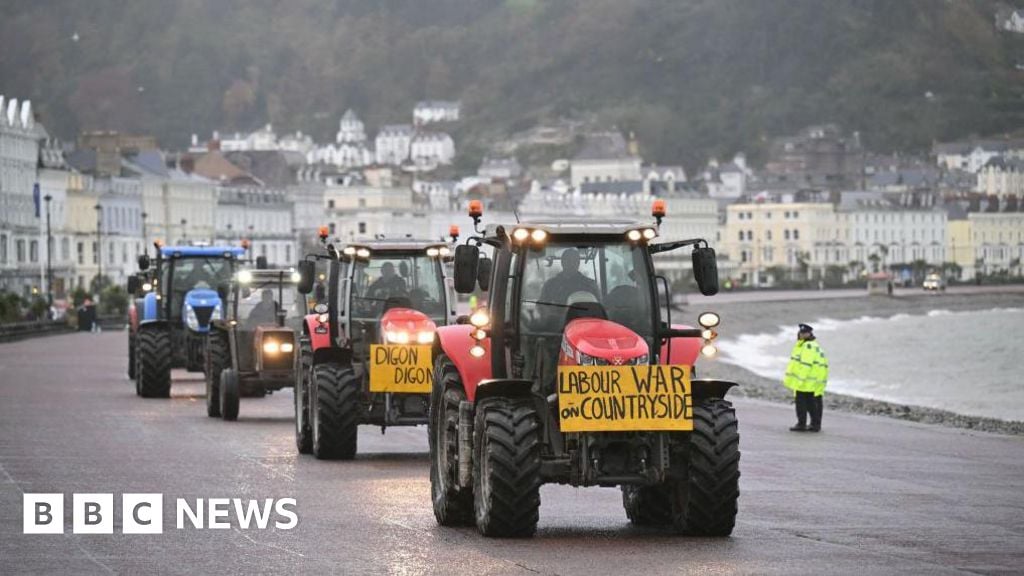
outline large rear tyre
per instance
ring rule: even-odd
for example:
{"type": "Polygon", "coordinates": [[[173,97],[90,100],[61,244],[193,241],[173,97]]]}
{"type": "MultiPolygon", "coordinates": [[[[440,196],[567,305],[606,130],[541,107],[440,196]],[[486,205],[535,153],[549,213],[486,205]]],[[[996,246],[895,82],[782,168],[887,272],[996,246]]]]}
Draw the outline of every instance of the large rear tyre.
{"type": "Polygon", "coordinates": [[[229,347],[226,335],[219,332],[211,331],[206,344],[205,373],[207,416],[212,417],[221,417],[220,388],[221,371],[231,366],[229,347]]]}
{"type": "Polygon", "coordinates": [[[458,488],[457,481],[459,465],[458,447],[459,404],[466,399],[462,382],[456,367],[445,354],[436,359],[433,377],[434,384],[431,394],[431,408],[428,429],[431,459],[430,478],[434,515],[441,526],[468,526],[474,523],[473,494],[472,488],[458,488]]]}
{"type": "Polygon", "coordinates": [[[640,526],[655,526],[672,524],[671,503],[670,491],[664,486],[640,486],[626,485],[621,487],[624,507],[628,518],[633,525],[640,526]]]}
{"type": "Polygon", "coordinates": [[[313,454],[319,459],[335,459],[348,460],[353,459],[357,451],[357,431],[359,420],[359,407],[358,403],[360,382],[352,368],[330,363],[314,365],[312,373],[312,411],[313,454]]]}
{"type": "Polygon", "coordinates": [[[136,345],[134,336],[129,332],[128,341],[128,360],[127,375],[130,380],[136,380],[136,361],[135,357],[136,353],[135,347],[136,345]]]}
{"type": "Polygon", "coordinates": [[[171,378],[171,342],[170,335],[166,329],[159,327],[148,328],[142,326],[137,333],[137,371],[136,376],[137,394],[145,398],[166,398],[170,396],[171,378]]]}
{"type": "Polygon", "coordinates": [[[693,407],[694,428],[690,435],[688,450],[687,477],[671,483],[672,511],[672,522],[675,529],[690,535],[723,537],[731,534],[734,527],[739,494],[740,460],[738,424],[734,409],[729,401],[722,399],[708,399],[693,407]]]}
{"type": "Polygon", "coordinates": [[[296,441],[297,450],[301,454],[308,454],[312,452],[313,444],[312,430],[310,424],[309,411],[310,401],[309,392],[310,372],[312,365],[312,351],[308,341],[300,341],[298,364],[295,371],[294,404],[295,411],[296,441]]]}
{"type": "Polygon", "coordinates": [[[238,373],[234,370],[229,368],[222,371],[220,377],[220,407],[222,416],[225,421],[236,421],[239,413],[240,401],[239,380],[238,373]]]}
{"type": "Polygon", "coordinates": [[[480,402],[477,407],[474,430],[474,508],[476,524],[481,534],[490,537],[529,537],[535,533],[539,515],[540,459],[539,420],[531,399],[489,398],[480,402]]]}

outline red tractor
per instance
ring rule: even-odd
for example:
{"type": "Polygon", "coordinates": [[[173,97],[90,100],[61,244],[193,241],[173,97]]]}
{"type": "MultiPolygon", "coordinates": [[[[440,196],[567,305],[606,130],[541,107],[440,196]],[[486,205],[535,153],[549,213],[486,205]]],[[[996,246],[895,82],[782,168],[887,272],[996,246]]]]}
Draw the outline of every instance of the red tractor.
{"type": "Polygon", "coordinates": [[[328,261],[326,303],[320,302],[305,319],[299,343],[300,354],[295,386],[296,440],[299,453],[312,453],[319,459],[352,459],[357,451],[357,426],[365,423],[382,427],[427,425],[431,385],[433,349],[436,327],[453,323],[457,314],[452,282],[444,270],[451,259],[451,248],[444,242],[406,239],[357,242],[339,248],[327,244],[326,254],[300,262],[300,293],[312,292],[317,259],[328,261]]]}
{"type": "MultiPolygon", "coordinates": [[[[718,314],[701,313],[698,328],[671,324],[668,283],[656,273],[651,255],[691,246],[694,275],[703,295],[718,292],[715,253],[702,239],[657,243],[656,225],[611,221],[517,223],[478,230],[482,209],[475,201],[469,208],[479,234],[456,248],[454,279],[457,292],[468,293],[478,285],[489,292],[488,305],[473,312],[468,323],[438,328],[429,431],[432,499],[437,522],[447,526],[475,524],[485,536],[518,537],[533,535],[538,524],[541,484],[558,483],[574,486],[621,486],[626,514],[635,525],[667,525],[680,533],[727,537],[733,530],[737,508],[740,451],[736,414],[726,395],[734,382],[695,378],[692,368],[700,355],[714,356],[718,314]],[[493,258],[480,257],[481,244],[493,248],[493,258]]],[[[656,201],[654,214],[659,225],[665,212],[664,201],[656,201]]]]}

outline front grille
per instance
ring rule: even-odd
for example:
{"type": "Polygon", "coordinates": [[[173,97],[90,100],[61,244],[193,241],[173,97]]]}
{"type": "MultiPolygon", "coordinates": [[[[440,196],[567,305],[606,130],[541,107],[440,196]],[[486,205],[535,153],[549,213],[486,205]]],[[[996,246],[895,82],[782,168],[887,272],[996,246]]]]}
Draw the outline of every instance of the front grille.
{"type": "Polygon", "coordinates": [[[200,326],[204,327],[208,326],[211,319],[214,308],[213,306],[197,306],[192,308],[200,326]]]}

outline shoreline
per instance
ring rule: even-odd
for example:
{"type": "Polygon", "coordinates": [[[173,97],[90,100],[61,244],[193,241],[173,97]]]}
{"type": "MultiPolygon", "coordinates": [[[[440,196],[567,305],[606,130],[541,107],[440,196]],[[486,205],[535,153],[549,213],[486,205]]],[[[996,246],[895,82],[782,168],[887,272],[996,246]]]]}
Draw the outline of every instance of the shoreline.
{"type": "MultiPolygon", "coordinates": [[[[757,334],[777,331],[779,327],[800,322],[813,323],[819,319],[850,320],[862,317],[888,318],[898,314],[923,315],[933,310],[946,310],[957,312],[1024,307],[1024,294],[1010,292],[973,294],[926,294],[906,295],[894,298],[883,296],[863,296],[858,298],[789,300],[716,303],[713,297],[685,308],[682,312],[687,318],[701,310],[713,309],[722,315],[722,332],[729,339],[745,334],[757,334]]],[[[825,393],[825,410],[881,416],[902,420],[977,431],[1020,436],[1024,435],[1024,421],[1012,421],[989,417],[966,415],[947,410],[872,399],[838,393],[825,393]]],[[[735,381],[741,384],[730,392],[734,395],[761,399],[782,404],[792,404],[792,394],[781,385],[781,373],[778,379],[764,378],[738,365],[721,360],[703,363],[701,375],[735,381]]],[[[824,426],[828,427],[826,413],[824,426]]]]}

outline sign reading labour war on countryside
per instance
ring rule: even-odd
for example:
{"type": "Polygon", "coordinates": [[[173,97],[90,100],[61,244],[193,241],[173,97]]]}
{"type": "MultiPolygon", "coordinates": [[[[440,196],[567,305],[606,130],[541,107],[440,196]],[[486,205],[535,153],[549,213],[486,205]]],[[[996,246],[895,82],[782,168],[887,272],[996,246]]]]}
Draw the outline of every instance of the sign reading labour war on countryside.
{"type": "Polygon", "coordinates": [[[561,430],[565,432],[665,430],[688,431],[693,429],[690,366],[660,365],[642,366],[558,366],[559,411],[561,430]]]}
{"type": "Polygon", "coordinates": [[[427,393],[431,392],[432,378],[432,347],[428,345],[372,345],[370,352],[370,392],[427,393]]]}

